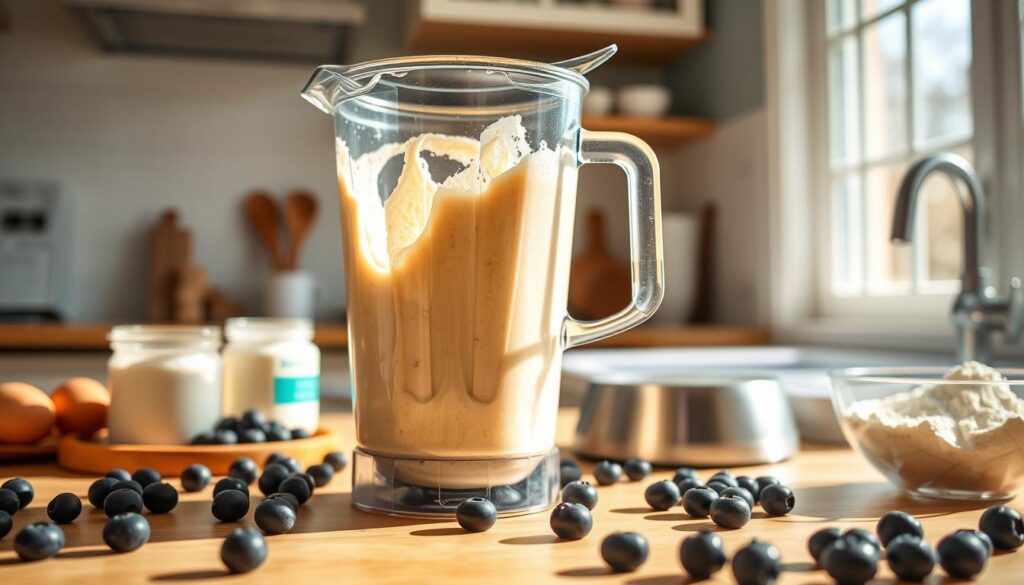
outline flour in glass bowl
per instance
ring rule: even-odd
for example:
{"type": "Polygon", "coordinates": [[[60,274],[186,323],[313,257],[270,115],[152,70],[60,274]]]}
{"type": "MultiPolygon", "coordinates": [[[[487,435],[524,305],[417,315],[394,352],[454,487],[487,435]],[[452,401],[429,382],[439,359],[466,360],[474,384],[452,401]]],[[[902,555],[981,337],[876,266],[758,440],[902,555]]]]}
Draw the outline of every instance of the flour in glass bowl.
{"type": "Polygon", "coordinates": [[[843,415],[868,457],[899,474],[906,488],[913,490],[932,487],[949,490],[1013,492],[1016,488],[1015,481],[1024,474],[1024,401],[1015,394],[998,371],[978,362],[967,362],[954,368],[943,377],[950,381],[976,381],[978,384],[942,384],[926,385],[880,399],[859,401],[850,406],[843,415]]]}

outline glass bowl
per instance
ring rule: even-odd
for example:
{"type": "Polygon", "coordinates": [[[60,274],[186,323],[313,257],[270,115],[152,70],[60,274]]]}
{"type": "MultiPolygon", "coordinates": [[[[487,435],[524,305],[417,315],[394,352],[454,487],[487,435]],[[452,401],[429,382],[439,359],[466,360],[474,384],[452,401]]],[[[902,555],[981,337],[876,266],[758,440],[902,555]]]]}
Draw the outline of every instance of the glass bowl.
{"type": "Polygon", "coordinates": [[[1009,499],[1015,495],[1024,476],[1024,369],[1001,369],[1005,381],[943,380],[943,368],[851,368],[831,372],[833,408],[847,441],[892,483],[914,495],[950,499],[973,500],[1009,499]],[[929,387],[942,398],[931,402],[931,409],[917,401],[904,403],[904,408],[895,414],[891,407],[894,400],[910,398],[910,392],[922,392],[929,387]],[[957,417],[948,416],[924,418],[925,411],[933,413],[937,404],[954,404],[957,417]],[[1014,408],[1016,415],[1006,411],[1014,408]]]}

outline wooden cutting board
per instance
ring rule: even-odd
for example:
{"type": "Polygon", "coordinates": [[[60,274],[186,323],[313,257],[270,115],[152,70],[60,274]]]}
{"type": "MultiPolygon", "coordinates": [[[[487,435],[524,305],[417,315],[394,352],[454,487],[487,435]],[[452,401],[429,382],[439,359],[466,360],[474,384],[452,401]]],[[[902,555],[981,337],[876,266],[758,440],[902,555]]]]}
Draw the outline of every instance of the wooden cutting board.
{"type": "Polygon", "coordinates": [[[612,315],[631,303],[631,277],[629,267],[615,259],[608,251],[605,240],[604,225],[604,217],[601,211],[589,210],[586,220],[586,248],[572,261],[568,299],[569,312],[576,318],[592,320],[612,315]]]}
{"type": "Polygon", "coordinates": [[[157,323],[167,323],[173,321],[175,306],[175,291],[178,277],[182,270],[191,263],[192,233],[181,227],[178,221],[178,213],[174,208],[165,210],[151,232],[151,243],[147,289],[147,321],[157,323]]]}

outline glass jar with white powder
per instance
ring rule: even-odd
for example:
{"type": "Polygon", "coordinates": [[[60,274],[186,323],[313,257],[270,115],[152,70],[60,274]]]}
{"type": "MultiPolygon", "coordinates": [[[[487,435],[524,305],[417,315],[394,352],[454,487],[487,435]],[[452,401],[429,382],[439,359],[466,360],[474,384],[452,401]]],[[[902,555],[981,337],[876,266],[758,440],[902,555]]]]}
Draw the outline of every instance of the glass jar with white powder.
{"type": "Polygon", "coordinates": [[[200,431],[209,431],[216,423],[221,413],[221,359],[218,352],[221,343],[219,327],[200,326],[124,325],[113,327],[108,336],[113,352],[108,362],[108,381],[111,393],[111,402],[108,413],[109,441],[115,443],[156,444],[185,444],[200,431]]]}
{"type": "Polygon", "coordinates": [[[289,429],[301,428],[312,434],[317,430],[319,419],[320,351],[313,341],[313,324],[305,319],[236,318],[227,320],[225,327],[227,343],[223,351],[224,372],[223,414],[239,416],[247,409],[255,408],[263,412],[268,419],[278,421],[289,429]]]}

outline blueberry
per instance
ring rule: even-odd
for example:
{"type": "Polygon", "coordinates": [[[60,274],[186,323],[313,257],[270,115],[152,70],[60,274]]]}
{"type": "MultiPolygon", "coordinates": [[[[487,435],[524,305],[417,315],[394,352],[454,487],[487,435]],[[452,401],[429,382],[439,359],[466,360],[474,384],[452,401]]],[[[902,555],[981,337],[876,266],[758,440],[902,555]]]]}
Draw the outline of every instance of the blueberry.
{"type": "Polygon", "coordinates": [[[691,489],[698,487],[703,487],[703,485],[699,480],[689,477],[684,477],[677,481],[673,480],[680,492],[681,496],[685,496],[685,493],[691,489]]]}
{"type": "Polygon", "coordinates": [[[17,495],[19,499],[19,510],[24,508],[34,499],[34,490],[32,485],[25,479],[16,477],[5,481],[0,487],[1,488],[9,489],[17,495]]]}
{"type": "Polygon", "coordinates": [[[114,489],[108,494],[104,500],[104,511],[108,518],[116,515],[130,512],[141,513],[143,508],[143,500],[141,495],[133,490],[129,489],[114,489]]]}
{"type": "Polygon", "coordinates": [[[739,585],[771,585],[778,577],[781,571],[780,562],[781,556],[778,550],[773,546],[755,539],[735,553],[732,562],[732,569],[734,577],[739,585]]]}
{"type": "Polygon", "coordinates": [[[135,492],[141,496],[143,493],[143,487],[137,482],[133,480],[128,480],[126,481],[119,481],[113,485],[110,491],[115,491],[121,489],[128,489],[135,492]]]}
{"type": "Polygon", "coordinates": [[[11,530],[13,526],[13,520],[11,515],[7,512],[3,510],[0,510],[0,539],[3,539],[11,530]]]}
{"type": "Polygon", "coordinates": [[[258,429],[262,430],[267,421],[262,412],[254,408],[250,408],[245,411],[239,421],[241,430],[248,429],[258,429]]]}
{"type": "Polygon", "coordinates": [[[961,533],[960,532],[972,534],[976,536],[981,540],[985,547],[988,555],[990,557],[994,554],[995,548],[992,539],[986,534],[978,530],[964,529],[960,529],[955,532],[961,533]]]}
{"type": "Polygon", "coordinates": [[[568,503],[577,503],[583,505],[589,510],[593,510],[596,506],[598,502],[598,494],[596,489],[589,482],[583,481],[573,481],[565,486],[562,490],[561,495],[562,501],[568,503]]]}
{"type": "Polygon", "coordinates": [[[820,563],[822,552],[831,544],[842,537],[843,533],[841,529],[833,527],[827,527],[817,531],[808,539],[808,549],[812,557],[816,562],[820,563]]]}
{"type": "Polygon", "coordinates": [[[645,490],[644,496],[647,503],[651,508],[661,511],[667,510],[679,503],[680,497],[678,486],[670,480],[662,480],[649,485],[645,490]]]}
{"type": "Polygon", "coordinates": [[[560,485],[563,487],[575,481],[579,481],[582,477],[582,471],[579,466],[573,465],[562,465],[560,468],[560,485]]]}
{"type": "Polygon", "coordinates": [[[975,533],[968,531],[958,531],[943,538],[937,545],[937,554],[940,565],[950,576],[959,579],[972,579],[984,570],[989,558],[988,550],[985,543],[975,533]]]}
{"type": "Polygon", "coordinates": [[[290,471],[281,463],[271,463],[264,468],[263,472],[258,481],[258,486],[261,492],[265,495],[269,495],[276,492],[283,481],[290,475],[290,471]]]}
{"type": "Polygon", "coordinates": [[[82,504],[80,498],[76,495],[72,493],[61,493],[52,499],[47,506],[47,515],[55,524],[67,524],[73,522],[82,513],[82,504]]]}
{"type": "Polygon", "coordinates": [[[1024,520],[1018,511],[1009,507],[1000,505],[988,508],[982,515],[979,521],[979,527],[982,532],[989,536],[995,547],[1004,550],[1014,550],[1024,545],[1024,520]]]}
{"type": "Polygon", "coordinates": [[[745,499],[738,495],[723,495],[712,502],[709,510],[712,521],[717,525],[724,528],[737,529],[745,525],[750,521],[751,515],[751,510],[745,499]]]}
{"type": "Polygon", "coordinates": [[[266,534],[273,535],[287,533],[293,529],[296,519],[296,509],[288,502],[281,499],[264,499],[256,508],[254,512],[254,519],[257,526],[266,534]]]}
{"type": "Polygon", "coordinates": [[[760,501],[760,491],[761,489],[756,479],[749,477],[751,476],[742,475],[736,477],[736,481],[739,487],[748,491],[754,499],[755,504],[760,501]]]}
{"type": "Polygon", "coordinates": [[[241,429],[240,421],[235,416],[229,416],[221,419],[215,426],[214,430],[217,431],[227,430],[236,433],[241,429]]]}
{"type": "Polygon", "coordinates": [[[231,532],[226,538],[221,547],[220,558],[231,573],[245,573],[254,570],[264,563],[267,557],[267,547],[263,536],[256,530],[252,528],[238,528],[231,532]]]}
{"type": "Polygon", "coordinates": [[[909,534],[905,534],[892,539],[886,548],[886,556],[889,566],[895,575],[902,581],[917,582],[923,581],[932,571],[936,562],[936,553],[929,544],[920,538],[909,534]]]}
{"type": "Polygon", "coordinates": [[[705,486],[713,490],[720,496],[729,486],[723,482],[716,480],[710,480],[705,486]]]}
{"type": "Polygon", "coordinates": [[[237,444],[239,441],[238,433],[236,431],[229,429],[219,429],[214,432],[214,444],[222,445],[237,444]]]}
{"type": "Polygon", "coordinates": [[[3,511],[13,516],[20,508],[20,499],[15,491],[5,488],[0,488],[0,511],[3,511]]]}
{"type": "Polygon", "coordinates": [[[632,572],[645,562],[649,554],[649,546],[647,540],[640,534],[633,532],[612,532],[601,541],[600,552],[604,561],[616,572],[632,572]]]}
{"type": "Polygon", "coordinates": [[[337,451],[328,453],[324,458],[322,462],[330,465],[336,472],[340,472],[346,468],[348,464],[348,457],[344,452],[337,451]]]}
{"type": "Polygon", "coordinates": [[[215,497],[223,491],[231,490],[242,491],[248,498],[249,494],[249,489],[246,483],[236,478],[226,477],[218,481],[215,485],[213,491],[213,496],[215,497]]]}
{"type": "Polygon", "coordinates": [[[706,487],[698,487],[688,490],[683,497],[683,506],[686,512],[691,516],[695,518],[705,518],[709,516],[712,503],[720,496],[712,488],[706,487]]]}
{"type": "Polygon", "coordinates": [[[755,503],[752,493],[741,487],[729,487],[721,492],[720,497],[733,496],[741,497],[747,504],[751,511],[754,507],[755,503]]]}
{"type": "Polygon", "coordinates": [[[335,472],[333,467],[331,465],[324,463],[313,465],[307,469],[306,473],[312,477],[316,487],[323,487],[329,484],[333,477],[335,472]]]}
{"type": "Polygon", "coordinates": [[[289,456],[284,453],[275,451],[269,454],[266,458],[264,462],[264,468],[276,463],[282,463],[288,460],[289,456]]]}
{"type": "Polygon", "coordinates": [[[867,530],[860,528],[853,528],[845,531],[842,536],[845,539],[850,539],[865,542],[871,546],[875,552],[876,557],[881,559],[883,549],[880,541],[875,534],[867,530]]]}
{"type": "Polygon", "coordinates": [[[131,473],[125,469],[121,468],[115,468],[108,471],[104,477],[117,479],[119,481],[128,481],[132,479],[131,473]]]}
{"type": "Polygon", "coordinates": [[[921,523],[913,516],[905,512],[899,511],[890,511],[883,515],[878,522],[876,528],[876,533],[884,547],[888,546],[889,542],[898,536],[906,534],[922,538],[924,534],[921,523]]]}
{"type": "Polygon", "coordinates": [[[244,444],[263,443],[267,440],[266,436],[262,429],[258,428],[246,428],[238,433],[238,443],[244,444]]]}
{"type": "Polygon", "coordinates": [[[680,467],[675,470],[673,477],[673,481],[677,483],[687,478],[699,481],[698,473],[695,469],[688,467],[680,467]]]}
{"type": "Polygon", "coordinates": [[[298,461],[298,460],[293,457],[288,457],[281,462],[290,472],[295,474],[302,473],[302,467],[298,461]]]}
{"type": "Polygon", "coordinates": [[[622,469],[619,464],[605,459],[594,466],[593,474],[598,484],[604,486],[610,485],[618,482],[622,474],[622,469]]]}
{"type": "Polygon", "coordinates": [[[267,500],[276,500],[285,502],[297,513],[300,506],[299,500],[293,494],[281,492],[277,492],[271,494],[266,497],[267,500]]]}
{"type": "MultiPolygon", "coordinates": [[[[87,496],[89,502],[95,509],[102,509],[104,499],[112,490],[113,486],[119,483],[119,480],[109,477],[106,477],[95,480],[88,489],[87,496]]],[[[0,490],[0,509],[3,509],[2,500],[2,490],[0,490]]]]}
{"type": "Polygon", "coordinates": [[[456,518],[460,526],[464,529],[470,532],[483,532],[489,529],[495,524],[497,517],[497,512],[495,506],[490,500],[480,497],[471,497],[460,503],[456,510],[456,518]]]}
{"type": "Polygon", "coordinates": [[[568,466],[573,467],[580,468],[579,463],[574,459],[570,457],[564,457],[560,459],[560,466],[563,467],[568,466]]]}
{"type": "Polygon", "coordinates": [[[257,480],[256,479],[259,474],[259,469],[256,463],[251,458],[242,456],[236,459],[229,465],[228,476],[244,481],[248,486],[257,480]]]}
{"type": "Polygon", "coordinates": [[[708,482],[717,481],[722,483],[729,487],[739,487],[736,477],[730,472],[724,470],[715,473],[709,478],[708,482]]]}
{"type": "Polygon", "coordinates": [[[151,484],[160,482],[162,478],[161,474],[152,468],[140,468],[133,474],[131,479],[139,484],[143,489],[151,484]]]}
{"type": "Polygon", "coordinates": [[[760,476],[755,479],[758,485],[758,490],[755,494],[755,497],[760,501],[760,494],[764,489],[770,485],[781,485],[781,481],[776,478],[772,476],[760,476]]]}
{"type": "Polygon", "coordinates": [[[153,514],[162,514],[167,513],[174,509],[177,505],[179,497],[177,489],[169,483],[153,483],[146,487],[143,494],[143,501],[146,508],[153,514]]]}
{"type": "Polygon", "coordinates": [[[203,490],[209,484],[212,479],[212,474],[210,470],[207,466],[200,464],[194,464],[185,468],[182,472],[180,477],[181,485],[186,492],[197,492],[203,490]]]}
{"type": "Polygon", "coordinates": [[[553,509],[550,518],[550,526],[552,530],[560,539],[569,540],[578,540],[583,538],[591,532],[593,525],[593,520],[588,508],[583,503],[562,502],[553,509]]]}
{"type": "Polygon", "coordinates": [[[680,547],[679,555],[683,567],[694,580],[702,580],[707,579],[723,568],[727,560],[722,539],[715,533],[704,530],[697,534],[684,539],[680,547]]]}
{"type": "Polygon", "coordinates": [[[312,492],[309,488],[309,483],[301,476],[293,473],[280,483],[277,491],[291,494],[299,500],[300,505],[304,504],[311,496],[312,492]]]}
{"type": "Polygon", "coordinates": [[[210,431],[201,431],[192,437],[189,444],[196,445],[207,445],[214,444],[214,433],[210,431]]]}
{"type": "Polygon", "coordinates": [[[877,571],[878,555],[870,543],[862,540],[841,537],[825,548],[821,556],[821,565],[839,585],[862,585],[873,578],[877,571]]]}
{"type": "Polygon", "coordinates": [[[272,442],[289,441],[292,437],[291,432],[285,427],[279,423],[275,422],[271,422],[264,426],[263,431],[267,442],[272,442]]]}
{"type": "Polygon", "coordinates": [[[55,556],[63,547],[65,543],[65,537],[63,531],[55,524],[48,522],[36,522],[25,525],[16,535],[14,541],[14,548],[18,556],[24,561],[37,561],[55,556]]]}
{"type": "Polygon", "coordinates": [[[121,553],[134,551],[149,541],[151,534],[151,527],[146,518],[137,513],[126,513],[113,516],[108,520],[103,530],[102,537],[107,546],[115,552],[121,553]]]}
{"type": "Polygon", "coordinates": [[[291,474],[300,477],[305,480],[310,490],[311,495],[315,491],[316,483],[312,475],[307,472],[299,472],[291,474]]]}
{"type": "Polygon", "coordinates": [[[627,477],[632,481],[639,481],[647,477],[653,470],[652,465],[647,461],[633,458],[626,461],[623,465],[623,469],[627,477]]]}
{"type": "Polygon", "coordinates": [[[765,512],[770,516],[782,516],[787,514],[792,511],[795,505],[795,496],[793,492],[789,487],[781,485],[769,485],[763,489],[760,495],[760,503],[765,512]]]}
{"type": "Polygon", "coordinates": [[[291,430],[291,440],[307,439],[311,436],[310,432],[305,429],[301,428],[295,428],[291,430]]]}
{"type": "Polygon", "coordinates": [[[244,493],[237,490],[225,490],[214,497],[211,506],[211,510],[214,517],[223,522],[235,522],[243,518],[248,511],[249,507],[249,497],[244,493]]]}

